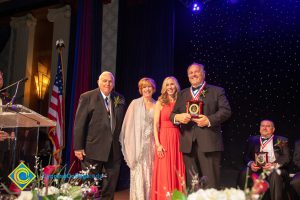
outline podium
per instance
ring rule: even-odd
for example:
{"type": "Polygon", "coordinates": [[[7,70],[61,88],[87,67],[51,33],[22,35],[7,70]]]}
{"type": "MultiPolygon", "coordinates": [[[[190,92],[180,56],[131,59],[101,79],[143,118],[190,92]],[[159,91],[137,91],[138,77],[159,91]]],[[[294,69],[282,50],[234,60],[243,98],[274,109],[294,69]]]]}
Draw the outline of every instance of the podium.
{"type": "Polygon", "coordinates": [[[0,112],[0,129],[3,128],[10,128],[25,127],[29,128],[30,127],[38,127],[36,128],[43,127],[52,127],[56,126],[56,122],[53,121],[45,117],[26,107],[22,105],[18,104],[16,105],[1,105],[0,108],[2,108],[2,112],[0,112]]]}
{"type": "MultiPolygon", "coordinates": [[[[8,143],[13,143],[9,144],[12,158],[10,167],[14,168],[16,164],[16,149],[18,137],[19,128],[24,128],[31,131],[36,129],[36,144],[35,155],[39,154],[38,153],[39,141],[39,133],[41,127],[55,127],[57,123],[53,121],[26,107],[17,103],[16,105],[0,105],[0,131],[3,131],[3,129],[7,132],[15,132],[14,140],[9,139],[8,143]]],[[[27,145],[32,148],[35,141],[30,140],[27,145]]],[[[26,145],[19,145],[24,149],[26,145]]],[[[0,148],[5,148],[3,147],[0,146],[0,148]]]]}

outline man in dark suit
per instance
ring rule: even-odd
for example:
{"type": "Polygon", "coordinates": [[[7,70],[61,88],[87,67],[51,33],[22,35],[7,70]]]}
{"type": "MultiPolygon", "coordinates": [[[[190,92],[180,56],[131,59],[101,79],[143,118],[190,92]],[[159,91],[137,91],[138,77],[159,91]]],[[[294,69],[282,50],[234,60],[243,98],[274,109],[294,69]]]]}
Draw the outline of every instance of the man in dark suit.
{"type": "Polygon", "coordinates": [[[108,200],[112,200],[113,198],[118,179],[121,161],[121,147],[119,141],[119,136],[125,112],[125,100],[123,96],[116,92],[112,91],[115,83],[113,73],[105,71],[99,77],[98,84],[99,88],[86,92],[80,96],[79,103],[76,114],[74,128],[74,144],[75,156],[81,161],[82,169],[86,169],[86,167],[97,164],[97,168],[91,172],[101,174],[104,167],[107,177],[103,181],[101,192],[101,199],[108,200]]]}
{"type": "MultiPolygon", "coordinates": [[[[192,189],[192,180],[194,175],[205,176],[206,178],[205,188],[218,188],[220,180],[220,173],[221,151],[223,151],[223,144],[221,130],[221,123],[227,120],[231,114],[231,109],[223,88],[218,87],[206,84],[205,79],[205,73],[204,66],[201,64],[194,63],[188,67],[187,72],[191,87],[183,90],[178,94],[177,100],[170,118],[175,124],[180,124],[181,133],[180,138],[180,149],[183,153],[184,162],[186,167],[187,188],[192,189]],[[203,112],[194,119],[192,115],[187,113],[187,102],[192,100],[201,100],[203,103],[203,112]]],[[[194,113],[193,109],[190,110],[194,113]]]]}
{"type": "MultiPolygon", "coordinates": [[[[254,172],[260,174],[263,170],[269,173],[267,180],[269,183],[270,200],[280,200],[284,199],[284,193],[285,183],[287,180],[287,171],[285,170],[290,160],[288,143],[288,139],[280,136],[274,135],[275,129],[274,123],[270,120],[266,119],[261,121],[260,126],[260,135],[250,136],[247,143],[246,150],[244,158],[245,162],[249,168],[249,176],[254,172]],[[266,164],[259,164],[256,160],[254,155],[259,152],[267,152],[266,157],[266,164]]],[[[242,189],[244,187],[246,174],[246,170],[241,172],[239,179],[239,185],[242,189]]],[[[249,187],[253,183],[249,182],[249,187]]]]}
{"type": "Polygon", "coordinates": [[[294,189],[298,196],[299,199],[300,197],[300,140],[297,140],[295,143],[293,159],[293,162],[298,172],[295,174],[290,183],[293,189],[294,189]]]}

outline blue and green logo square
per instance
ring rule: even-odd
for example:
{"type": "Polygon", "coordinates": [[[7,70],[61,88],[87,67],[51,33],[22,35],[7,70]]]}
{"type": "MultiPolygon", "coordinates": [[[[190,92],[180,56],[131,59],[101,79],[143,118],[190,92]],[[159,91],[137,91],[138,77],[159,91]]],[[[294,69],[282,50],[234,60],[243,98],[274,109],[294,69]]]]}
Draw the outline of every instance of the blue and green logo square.
{"type": "Polygon", "coordinates": [[[9,175],[8,177],[22,190],[27,187],[28,183],[29,185],[35,178],[36,176],[22,161],[9,175]]]}

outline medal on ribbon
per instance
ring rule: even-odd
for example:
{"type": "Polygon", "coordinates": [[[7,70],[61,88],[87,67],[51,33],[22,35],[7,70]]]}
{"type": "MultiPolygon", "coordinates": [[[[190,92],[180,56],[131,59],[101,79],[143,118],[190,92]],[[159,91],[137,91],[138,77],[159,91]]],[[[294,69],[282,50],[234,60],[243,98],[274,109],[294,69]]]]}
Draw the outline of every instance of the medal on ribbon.
{"type": "Polygon", "coordinates": [[[186,112],[191,115],[192,118],[199,118],[199,115],[203,114],[203,102],[200,98],[200,96],[204,91],[205,85],[206,87],[206,82],[204,82],[198,91],[192,91],[192,87],[191,86],[190,91],[192,98],[192,100],[186,102],[186,112]]]}

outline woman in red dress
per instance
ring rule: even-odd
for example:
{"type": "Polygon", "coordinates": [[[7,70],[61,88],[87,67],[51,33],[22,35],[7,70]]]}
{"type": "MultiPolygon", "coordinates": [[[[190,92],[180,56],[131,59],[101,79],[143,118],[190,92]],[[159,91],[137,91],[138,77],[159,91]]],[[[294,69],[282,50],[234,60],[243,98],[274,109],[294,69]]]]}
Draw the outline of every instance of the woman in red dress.
{"type": "Polygon", "coordinates": [[[151,200],[160,200],[171,199],[172,191],[175,189],[182,191],[186,188],[184,187],[185,175],[185,170],[182,153],[179,150],[179,140],[180,132],[177,127],[173,125],[169,118],[174,106],[180,87],[176,78],[171,76],[164,79],[161,92],[161,95],[156,103],[154,113],[154,134],[156,147],[156,151],[152,179],[151,200]]]}

